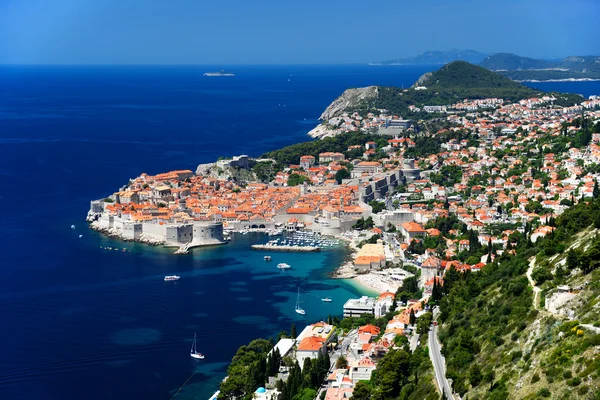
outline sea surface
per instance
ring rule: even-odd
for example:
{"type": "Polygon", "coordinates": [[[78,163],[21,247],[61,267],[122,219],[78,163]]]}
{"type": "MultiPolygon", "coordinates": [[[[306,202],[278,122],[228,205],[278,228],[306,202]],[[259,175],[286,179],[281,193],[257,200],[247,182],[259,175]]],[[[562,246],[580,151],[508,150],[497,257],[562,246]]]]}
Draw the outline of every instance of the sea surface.
{"type": "MultiPolygon", "coordinates": [[[[194,250],[190,255],[176,256],[164,248],[114,241],[88,229],[85,219],[90,200],[105,197],[142,172],[153,174],[174,169],[195,169],[196,165],[239,154],[258,156],[264,152],[307,139],[306,133],[317,124],[320,112],[346,88],[373,85],[410,86],[420,75],[438,66],[355,66],[53,67],[0,67],[0,273],[0,399],[169,399],[191,377],[188,383],[177,395],[177,399],[207,399],[217,388],[237,347],[259,337],[271,337],[295,324],[299,327],[342,312],[344,300],[363,294],[361,290],[343,281],[328,279],[328,274],[349,255],[344,246],[312,254],[277,253],[270,264],[263,260],[264,253],[250,250],[250,245],[268,240],[263,234],[235,235],[232,242],[223,246],[194,250]],[[198,350],[207,356],[203,361],[192,360],[188,354],[194,332],[198,334],[198,350]],[[224,69],[236,73],[235,77],[202,77],[203,72],[224,69]],[[293,311],[298,288],[307,313],[304,318],[293,311]],[[281,272],[274,267],[279,262],[288,262],[294,269],[281,272]],[[162,282],[166,274],[182,275],[179,282],[162,282]],[[332,297],[333,303],[321,303],[322,296],[332,297]]],[[[531,84],[546,90],[563,90],[588,95],[600,92],[598,82],[531,84]]]]}

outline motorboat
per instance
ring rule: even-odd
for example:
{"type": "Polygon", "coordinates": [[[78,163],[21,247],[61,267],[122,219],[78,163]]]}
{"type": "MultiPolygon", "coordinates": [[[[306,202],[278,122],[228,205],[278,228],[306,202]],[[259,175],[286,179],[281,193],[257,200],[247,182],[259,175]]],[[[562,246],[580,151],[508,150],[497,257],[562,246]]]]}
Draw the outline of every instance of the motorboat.
{"type": "Polygon", "coordinates": [[[169,275],[164,277],[164,281],[176,281],[180,279],[180,276],[174,275],[169,275]]]}
{"type": "Polygon", "coordinates": [[[289,269],[292,267],[288,264],[284,263],[279,263],[277,266],[278,269],[289,269]]]}
{"type": "Polygon", "coordinates": [[[332,302],[332,300],[330,298],[326,297],[324,298],[322,298],[321,301],[324,302],[332,302]]]}
{"type": "Polygon", "coordinates": [[[271,261],[271,256],[267,255],[265,257],[264,255],[264,260],[267,261],[271,261]]]}

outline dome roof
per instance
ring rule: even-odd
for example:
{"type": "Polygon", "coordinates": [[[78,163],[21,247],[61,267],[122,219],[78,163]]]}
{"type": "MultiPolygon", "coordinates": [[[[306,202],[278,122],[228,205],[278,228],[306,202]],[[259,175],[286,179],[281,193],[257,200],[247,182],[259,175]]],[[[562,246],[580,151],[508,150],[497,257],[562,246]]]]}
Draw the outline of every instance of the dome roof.
{"type": "Polygon", "coordinates": [[[266,389],[264,387],[260,387],[254,392],[257,393],[266,393],[266,389]]]}

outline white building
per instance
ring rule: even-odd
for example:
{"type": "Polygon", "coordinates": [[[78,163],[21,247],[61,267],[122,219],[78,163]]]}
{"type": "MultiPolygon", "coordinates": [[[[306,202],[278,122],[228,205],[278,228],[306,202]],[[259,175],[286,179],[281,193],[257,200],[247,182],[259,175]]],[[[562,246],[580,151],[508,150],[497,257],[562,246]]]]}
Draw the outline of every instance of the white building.
{"type": "Polygon", "coordinates": [[[303,328],[304,329],[296,339],[297,348],[296,351],[296,359],[301,367],[302,367],[306,358],[316,359],[320,352],[326,352],[326,346],[331,342],[334,337],[335,327],[324,322],[319,322],[303,328]]]}
{"type": "Polygon", "coordinates": [[[386,314],[391,310],[395,297],[395,293],[389,292],[383,292],[379,297],[374,306],[374,314],[376,318],[380,318],[386,314]]]}
{"type": "Polygon", "coordinates": [[[344,312],[344,317],[359,317],[364,314],[370,314],[374,315],[376,300],[367,296],[363,296],[359,299],[350,299],[345,303],[343,308],[344,312]]]}
{"type": "Polygon", "coordinates": [[[377,367],[369,357],[365,357],[353,362],[350,366],[350,378],[355,385],[359,381],[366,381],[370,380],[372,373],[377,367]]]}

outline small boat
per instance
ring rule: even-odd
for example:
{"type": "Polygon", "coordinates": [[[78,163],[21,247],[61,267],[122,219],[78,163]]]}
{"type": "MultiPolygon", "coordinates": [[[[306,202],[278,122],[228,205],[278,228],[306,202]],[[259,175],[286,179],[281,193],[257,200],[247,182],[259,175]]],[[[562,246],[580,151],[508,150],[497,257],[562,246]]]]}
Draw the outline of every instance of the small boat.
{"type": "Polygon", "coordinates": [[[332,302],[332,300],[330,298],[326,297],[324,298],[322,298],[321,301],[324,302],[332,302]]]}
{"type": "Polygon", "coordinates": [[[196,345],[196,332],[194,335],[194,338],[190,352],[190,356],[193,358],[198,359],[204,359],[204,355],[200,353],[197,352],[196,345]]]}
{"type": "Polygon", "coordinates": [[[180,279],[180,276],[174,275],[164,276],[164,281],[176,281],[180,279]]]}
{"type": "Polygon", "coordinates": [[[298,292],[296,305],[295,308],[295,312],[301,315],[305,315],[305,310],[300,307],[299,293],[299,289],[298,287],[298,292]]]}
{"type": "Polygon", "coordinates": [[[79,237],[80,238],[82,238],[84,236],[80,234],[79,237]]]}
{"type": "Polygon", "coordinates": [[[271,261],[271,256],[266,255],[265,257],[264,255],[264,260],[267,261],[271,261]]]}
{"type": "Polygon", "coordinates": [[[75,225],[71,225],[71,229],[75,229],[75,225]]]}
{"type": "Polygon", "coordinates": [[[288,264],[284,263],[279,263],[277,266],[278,269],[289,269],[292,267],[288,264]]]}

